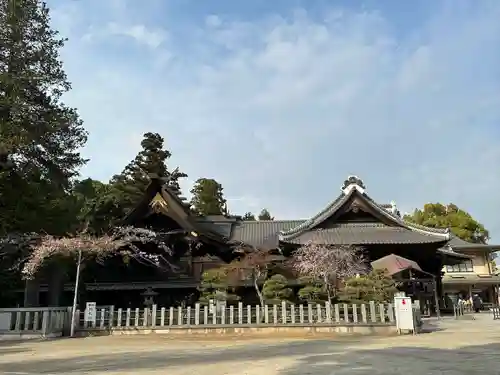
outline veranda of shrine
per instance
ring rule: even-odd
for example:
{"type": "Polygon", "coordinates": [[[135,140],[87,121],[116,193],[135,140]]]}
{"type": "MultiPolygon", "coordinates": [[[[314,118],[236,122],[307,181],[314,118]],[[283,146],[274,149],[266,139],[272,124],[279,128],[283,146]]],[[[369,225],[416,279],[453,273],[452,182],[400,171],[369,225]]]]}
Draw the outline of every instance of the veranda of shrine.
{"type": "MultiPolygon", "coordinates": [[[[174,273],[136,263],[126,264],[120,259],[109,259],[103,264],[88,264],[82,277],[79,293],[80,306],[84,306],[86,301],[93,301],[102,306],[132,307],[143,306],[145,296],[152,296],[158,305],[165,306],[195,303],[198,298],[198,289],[203,272],[235,259],[234,244],[242,244],[255,248],[277,249],[286,259],[296,248],[311,242],[322,246],[351,245],[362,247],[369,262],[384,259],[384,263],[396,277],[408,281],[404,290],[434,311],[436,298],[443,309],[452,294],[480,292],[484,301],[498,302],[499,275],[493,275],[491,268],[482,275],[471,274],[468,269],[461,275],[445,275],[446,267],[460,270],[472,261],[472,257],[466,250],[474,249],[484,253],[500,250],[500,246],[471,244],[457,238],[447,229],[430,228],[404,221],[395,204],[379,204],[370,197],[362,180],[350,175],[342,185],[340,194],[314,216],[305,220],[244,221],[234,216],[219,216],[199,217],[192,214],[188,205],[178,191],[172,191],[162,179],[152,176],[150,184],[142,200],[124,220],[127,225],[151,228],[158,231],[176,231],[179,235],[171,237],[169,247],[173,249],[176,261],[181,270],[174,273]],[[411,262],[402,262],[401,257],[411,262]]],[[[28,282],[24,291],[24,305],[29,306],[59,306],[70,305],[74,291],[74,275],[62,272],[56,267],[46,271],[44,276],[28,282]]],[[[255,295],[250,288],[241,288],[238,292],[246,303],[255,303],[255,295]]]]}

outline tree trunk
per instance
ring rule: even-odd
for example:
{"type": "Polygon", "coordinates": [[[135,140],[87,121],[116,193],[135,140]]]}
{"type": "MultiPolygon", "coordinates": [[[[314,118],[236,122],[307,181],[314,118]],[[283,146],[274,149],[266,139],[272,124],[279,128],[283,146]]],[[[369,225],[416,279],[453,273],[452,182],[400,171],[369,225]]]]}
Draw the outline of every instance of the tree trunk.
{"type": "Polygon", "coordinates": [[[331,306],[333,297],[331,291],[331,287],[328,280],[328,278],[325,274],[324,278],[324,282],[327,293],[328,302],[331,306]]]}
{"type": "Polygon", "coordinates": [[[260,321],[257,323],[261,323],[263,318],[265,306],[264,299],[262,294],[259,288],[258,282],[258,278],[256,277],[253,278],[253,283],[254,287],[259,299],[260,303],[261,312],[260,317],[260,321]]]}

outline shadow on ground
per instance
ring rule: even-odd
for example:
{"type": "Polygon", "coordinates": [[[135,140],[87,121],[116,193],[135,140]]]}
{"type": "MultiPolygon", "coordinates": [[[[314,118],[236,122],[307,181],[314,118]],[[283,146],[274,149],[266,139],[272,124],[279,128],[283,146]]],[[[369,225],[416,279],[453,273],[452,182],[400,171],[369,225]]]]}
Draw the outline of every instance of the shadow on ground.
{"type": "Polygon", "coordinates": [[[440,375],[444,374],[453,375],[499,374],[500,344],[494,344],[463,347],[451,350],[420,347],[396,347],[373,350],[362,350],[305,356],[294,366],[279,373],[281,375],[323,375],[330,374],[369,375],[394,375],[398,374],[413,375],[440,375]]]}
{"type": "MultiPolygon", "coordinates": [[[[248,362],[269,360],[270,374],[276,373],[272,366],[274,358],[289,356],[293,365],[279,372],[280,375],[298,375],[349,374],[360,375],[371,374],[399,375],[444,374],[451,375],[498,374],[498,360],[500,356],[500,344],[462,347],[456,350],[448,350],[429,348],[394,347],[381,349],[361,350],[354,347],[357,343],[352,340],[333,341],[329,340],[315,340],[313,341],[291,342],[276,345],[256,344],[230,349],[208,349],[201,351],[187,350],[117,353],[81,356],[74,358],[55,358],[40,360],[27,358],[22,362],[0,364],[0,372],[45,374],[100,373],[107,371],[133,371],[139,373],[146,370],[163,369],[167,372],[170,367],[192,365],[207,365],[217,363],[245,361],[248,367],[248,362]]],[[[376,342],[370,339],[362,339],[361,345],[376,342]]],[[[241,375],[246,373],[243,366],[241,375]]]]}

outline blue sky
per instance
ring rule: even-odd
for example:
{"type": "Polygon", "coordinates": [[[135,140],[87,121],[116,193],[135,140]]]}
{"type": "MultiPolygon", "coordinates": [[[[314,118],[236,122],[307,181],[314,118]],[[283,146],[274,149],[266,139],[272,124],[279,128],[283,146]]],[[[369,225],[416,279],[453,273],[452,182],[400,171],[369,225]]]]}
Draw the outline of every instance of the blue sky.
{"type": "Polygon", "coordinates": [[[217,0],[50,0],[54,26],[69,39],[62,56],[74,89],[65,99],[78,109],[91,135],[84,154],[91,159],[82,173],[103,180],[118,172],[137,153],[142,134],[147,131],[161,132],[172,154],[171,168],[178,166],[191,177],[182,184],[186,193],[197,177],[214,177],[223,184],[231,212],[242,213],[267,207],[277,218],[309,218],[338,195],[343,180],[352,173],[364,179],[368,194],[381,203],[394,200],[404,213],[429,202],[453,202],[467,210],[490,229],[493,241],[500,242],[500,22],[500,0],[398,1],[257,0],[251,1],[217,0]]]}

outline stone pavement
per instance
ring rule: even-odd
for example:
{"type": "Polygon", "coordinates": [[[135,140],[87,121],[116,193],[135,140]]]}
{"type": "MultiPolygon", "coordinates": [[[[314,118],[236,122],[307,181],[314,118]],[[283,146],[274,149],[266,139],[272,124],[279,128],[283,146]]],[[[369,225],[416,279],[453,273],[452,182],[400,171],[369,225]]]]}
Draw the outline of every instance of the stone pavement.
{"type": "Polygon", "coordinates": [[[10,375],[59,374],[90,374],[95,375],[110,374],[227,375],[325,375],[342,374],[355,375],[398,374],[411,375],[500,374],[500,321],[493,321],[491,315],[481,314],[479,319],[474,321],[445,320],[437,324],[428,324],[433,332],[414,336],[386,337],[351,337],[304,339],[257,339],[243,340],[239,338],[207,341],[199,340],[175,341],[159,335],[98,337],[78,339],[64,339],[46,342],[14,344],[2,343],[0,347],[0,374],[10,375]]]}

